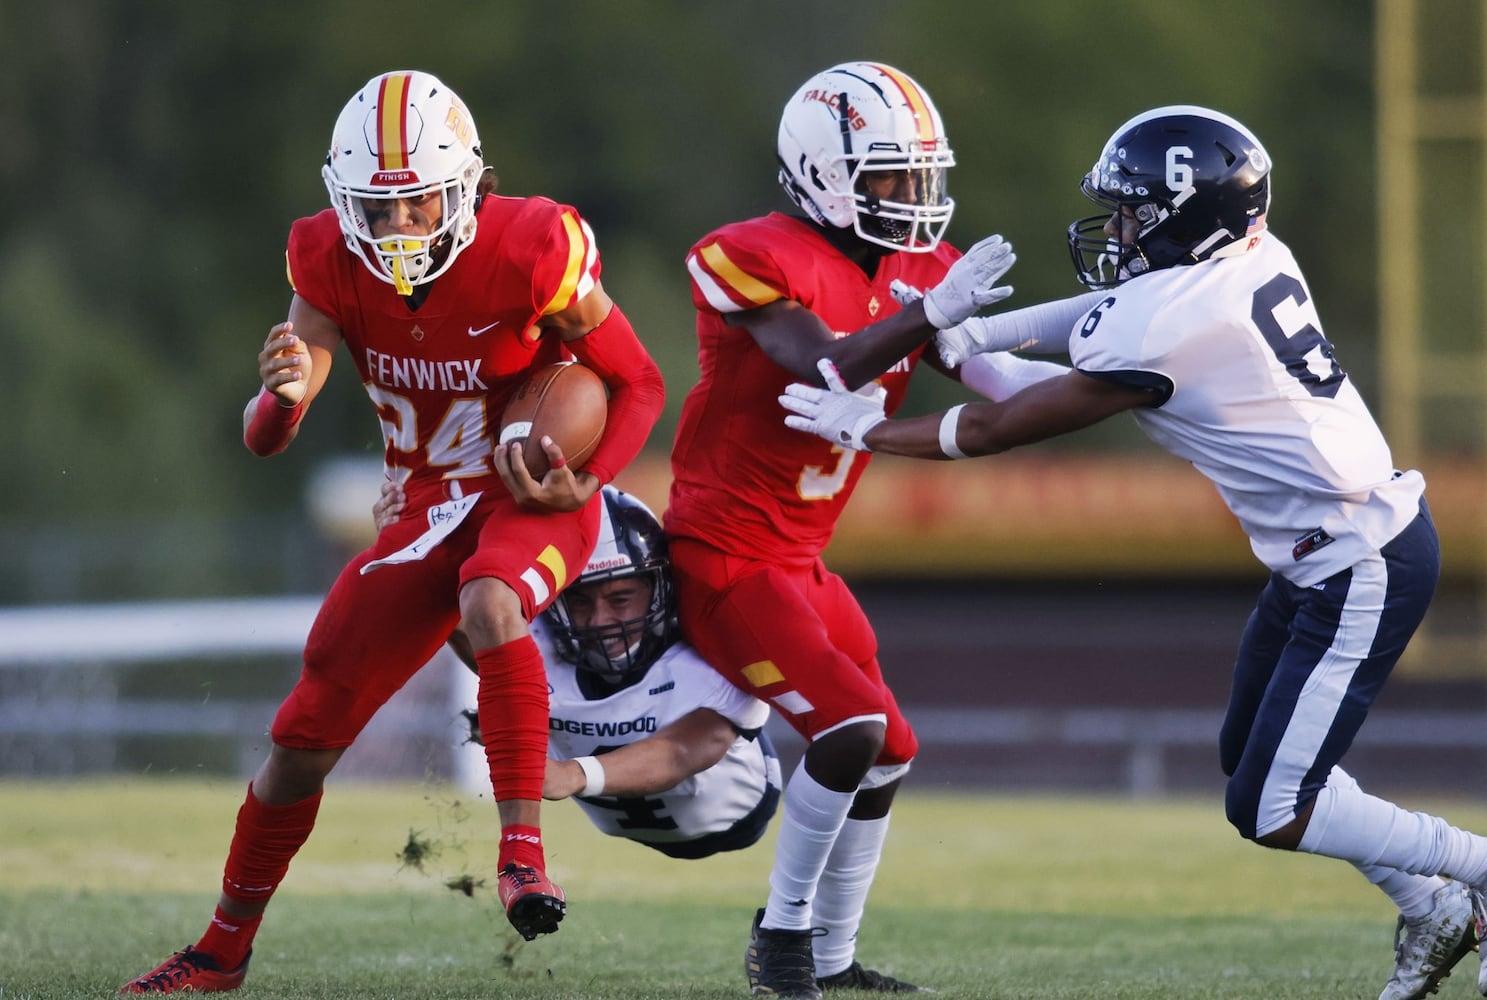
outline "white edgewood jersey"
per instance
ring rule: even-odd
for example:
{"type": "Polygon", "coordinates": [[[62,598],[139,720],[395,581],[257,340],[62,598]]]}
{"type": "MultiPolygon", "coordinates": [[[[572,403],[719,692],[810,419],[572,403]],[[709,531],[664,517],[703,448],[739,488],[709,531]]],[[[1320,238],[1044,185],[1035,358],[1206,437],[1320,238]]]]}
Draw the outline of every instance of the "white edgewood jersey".
{"type": "Polygon", "coordinates": [[[638,741],[699,708],[709,709],[729,720],[740,733],[720,762],[662,793],[641,798],[574,797],[593,823],[606,834],[638,841],[683,858],[706,854],[670,850],[666,846],[709,839],[733,847],[728,838],[730,830],[755,841],[774,810],[782,783],[779,763],[762,732],[770,714],[766,703],[735,688],[683,641],[667,648],[640,681],[603,698],[588,699],[579,685],[578,670],[555,654],[544,620],[538,619],[531,628],[546,661],[549,684],[549,756],[559,760],[598,754],[638,741]]]}
{"type": "Polygon", "coordinates": [[[1250,251],[1236,256],[1149,272],[1113,288],[1074,328],[1068,345],[1073,366],[1088,375],[1158,389],[1161,403],[1132,411],[1144,433],[1209,477],[1250,538],[1256,557],[1297,586],[1310,586],[1350,566],[1388,542],[1418,514],[1425,481],[1418,471],[1396,472],[1387,443],[1356,388],[1337,363],[1300,270],[1288,247],[1266,233],[1250,251]]]}

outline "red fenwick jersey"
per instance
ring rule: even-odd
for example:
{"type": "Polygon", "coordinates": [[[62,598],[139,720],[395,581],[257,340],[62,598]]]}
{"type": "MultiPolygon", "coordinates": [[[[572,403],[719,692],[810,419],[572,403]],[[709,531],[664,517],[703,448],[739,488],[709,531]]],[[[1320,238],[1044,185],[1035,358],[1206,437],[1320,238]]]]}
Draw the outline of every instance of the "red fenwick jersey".
{"type": "Polygon", "coordinates": [[[481,201],[475,238],[446,273],[436,280],[416,311],[390,285],[376,278],[346,246],[333,209],[293,223],[286,257],[290,283],[300,297],[336,322],[382,424],[387,470],[409,470],[407,488],[411,502],[424,503],[444,500],[448,481],[495,475],[492,457],[499,418],[507,400],[530,368],[572,358],[556,334],[543,335],[538,322],[578,301],[596,285],[601,265],[593,233],[574,209],[541,197],[513,198],[487,195],[481,201]]]}
{"type": "MultiPolygon", "coordinates": [[[[773,212],[767,216],[724,226],[699,241],[686,258],[697,315],[700,379],[685,399],[672,456],[673,483],[665,519],[669,534],[696,538],[728,553],[787,564],[815,559],[825,547],[841,512],[871,456],[833,445],[818,437],[786,428],[777,396],[798,377],[769,359],[743,327],[728,325],[728,316],[787,297],[814,311],[840,338],[899,311],[888,287],[897,278],[922,289],[938,284],[959,252],[943,242],[930,254],[895,253],[882,258],[872,279],[805,221],[773,212]]],[[[910,374],[923,351],[921,346],[878,379],[887,391],[886,412],[893,413],[904,399],[910,374]]]]}

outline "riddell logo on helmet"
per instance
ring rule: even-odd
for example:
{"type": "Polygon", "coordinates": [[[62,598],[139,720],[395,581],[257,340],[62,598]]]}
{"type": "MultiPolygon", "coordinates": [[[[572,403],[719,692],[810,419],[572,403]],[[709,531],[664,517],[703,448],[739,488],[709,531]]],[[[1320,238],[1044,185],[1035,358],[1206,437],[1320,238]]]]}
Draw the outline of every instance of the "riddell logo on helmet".
{"type": "Polygon", "coordinates": [[[596,572],[630,565],[632,561],[628,556],[621,555],[605,558],[594,558],[585,566],[585,573],[596,572]]]}
{"type": "Polygon", "coordinates": [[[421,183],[417,173],[411,170],[398,170],[396,171],[377,171],[371,176],[370,184],[377,186],[400,186],[421,183]]]}
{"type": "MultiPolygon", "coordinates": [[[[840,107],[839,107],[842,94],[813,89],[805,92],[801,99],[805,101],[817,101],[823,103],[840,114],[840,107]]],[[[867,123],[858,111],[849,104],[847,110],[847,116],[851,127],[855,130],[859,130],[865,127],[867,123]]]]}

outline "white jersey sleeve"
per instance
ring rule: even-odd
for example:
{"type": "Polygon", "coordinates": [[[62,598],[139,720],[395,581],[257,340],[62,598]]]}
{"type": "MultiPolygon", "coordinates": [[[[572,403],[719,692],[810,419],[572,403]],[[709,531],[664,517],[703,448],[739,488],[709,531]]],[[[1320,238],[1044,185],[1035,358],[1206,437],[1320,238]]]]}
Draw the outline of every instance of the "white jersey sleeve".
{"type": "Polygon", "coordinates": [[[1094,305],[1069,341],[1072,364],[1086,375],[1156,389],[1156,405],[1132,411],[1146,435],[1208,476],[1247,533],[1257,558],[1298,586],[1310,586],[1350,566],[1394,537],[1418,514],[1425,481],[1418,472],[1397,473],[1384,437],[1325,336],[1309,290],[1290,250],[1268,233],[1255,248],[1241,255],[1150,272],[1112,289],[1094,305]]]}
{"type": "Polygon", "coordinates": [[[635,840],[677,857],[698,857],[756,842],[777,804],[781,783],[779,763],[761,732],[768,717],[768,705],[736,689],[700,658],[689,645],[679,642],[667,649],[638,682],[600,698],[586,697],[574,667],[554,656],[546,660],[550,691],[549,753],[555,760],[602,754],[647,737],[694,710],[708,709],[726,718],[740,733],[720,762],[658,795],[640,798],[586,797],[575,799],[597,828],[606,834],[635,840]]]}

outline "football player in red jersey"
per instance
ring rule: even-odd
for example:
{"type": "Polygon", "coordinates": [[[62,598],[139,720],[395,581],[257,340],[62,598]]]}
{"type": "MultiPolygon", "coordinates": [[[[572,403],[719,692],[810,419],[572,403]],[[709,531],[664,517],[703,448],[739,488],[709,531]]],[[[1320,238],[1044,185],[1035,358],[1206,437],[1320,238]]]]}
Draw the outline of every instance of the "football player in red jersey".
{"type": "Polygon", "coordinates": [[[660,413],[664,391],[658,369],[600,283],[600,261],[593,234],[575,210],[540,197],[499,197],[483,163],[475,124],[463,102],[436,77],[417,71],[380,74],[353,96],[336,123],[323,173],[333,207],[292,225],[286,258],[293,293],[287,321],[273,327],[257,358],[263,387],[245,410],[245,444],[260,456],[286,448],[303,414],[326,382],[336,347],[344,343],[382,422],[388,476],[403,483],[410,513],[388,527],[344,569],[327,596],[306,643],[302,675],[274,719],[270,754],[249,785],[228,854],[218,908],[201,940],[122,988],[122,994],[235,990],[243,981],[261,914],[314,823],[325,777],[378,708],[460,627],[474,648],[480,675],[479,714],[501,825],[499,894],[509,920],[526,939],[556,930],[566,908],[562,890],[546,878],[539,815],[546,761],[548,707],[543,662],[526,626],[584,566],[596,541],[600,487],[636,455],[660,413]],[[567,467],[560,448],[543,440],[553,467],[539,482],[528,476],[518,443],[497,446],[497,424],[506,400],[532,369],[574,356],[601,376],[611,393],[604,439],[582,471],[567,467]]]}
{"type": "Polygon", "coordinates": [[[810,742],[802,763],[788,782],[768,904],[757,914],[745,965],[753,994],[810,998],[837,986],[900,992],[915,988],[862,967],[854,957],[854,939],[886,834],[890,803],[917,745],[878,667],[876,637],[852,594],[819,557],[870,456],[783,428],[777,396],[795,379],[817,379],[817,362],[827,358],[859,392],[885,394],[890,411],[900,403],[928,339],[1011,292],[995,284],[1016,259],[1000,237],[988,237],[963,256],[940,239],[954,209],[944,184],[953,157],[939,114],[923,89],[904,73],[883,64],[856,61],[822,72],[803,85],[784,108],[778,142],[781,182],[802,215],[773,214],[724,226],[702,238],[687,257],[697,318],[701,378],[684,403],[672,458],[673,480],[666,518],[682,628],[706,659],[741,688],[769,702],[810,742]],[[901,308],[889,290],[894,280],[928,290],[924,300],[901,308]]]}

